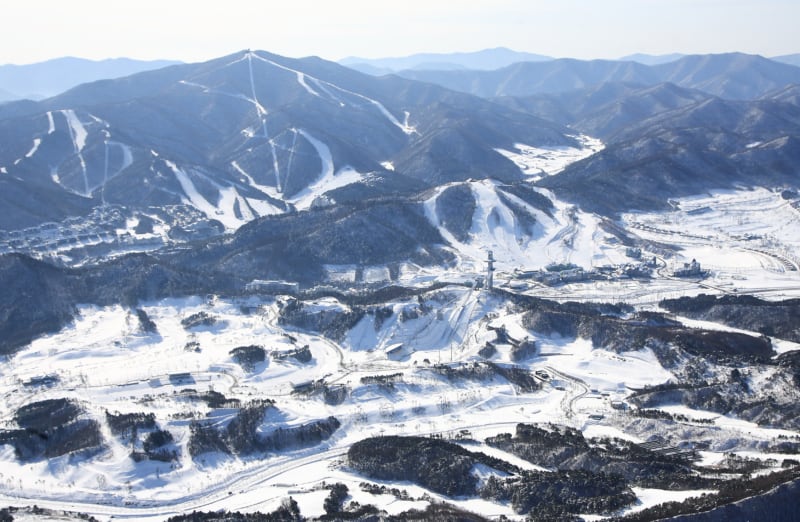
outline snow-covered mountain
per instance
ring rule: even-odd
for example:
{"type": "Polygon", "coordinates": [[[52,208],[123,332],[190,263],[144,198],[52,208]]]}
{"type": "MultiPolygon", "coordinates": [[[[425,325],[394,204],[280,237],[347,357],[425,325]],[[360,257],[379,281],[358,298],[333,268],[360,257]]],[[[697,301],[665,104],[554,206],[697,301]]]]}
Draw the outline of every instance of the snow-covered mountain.
{"type": "MultiPolygon", "coordinates": [[[[255,217],[311,207],[335,199],[331,194],[344,187],[359,185],[362,198],[388,193],[408,193],[444,182],[490,177],[512,182],[521,178],[518,168],[494,149],[524,143],[534,146],[579,146],[565,128],[476,98],[396,77],[376,79],[319,59],[292,60],[262,52],[246,51],[201,64],[181,65],[120,79],[91,83],[40,103],[9,104],[0,111],[0,133],[5,139],[0,156],[0,181],[15,186],[27,184],[33,202],[43,190],[62,190],[68,199],[82,198],[85,207],[115,204],[133,208],[187,204],[232,231],[255,217]]],[[[44,210],[37,217],[34,204],[22,203],[28,211],[23,215],[4,215],[2,227],[10,230],[52,219],[44,210]]]]}
{"type": "MultiPolygon", "coordinates": [[[[393,76],[374,78],[316,58],[294,60],[258,51],[243,51],[223,58],[82,85],[50,100],[0,105],[0,460],[0,516],[198,520],[260,519],[521,520],[526,517],[646,520],[724,508],[733,520],[746,504],[770,503],[759,512],[774,519],[793,509],[800,472],[800,302],[800,206],[797,87],[785,84],[756,100],[732,101],[670,83],[643,86],[621,81],[550,95],[492,101],[393,76]]],[[[699,79],[716,75],[686,65],[683,74],[699,79]]],[[[623,77],[640,65],[616,64],[623,77]]]]}
{"type": "MultiPolygon", "coordinates": [[[[774,98],[770,96],[754,101],[729,101],[716,98],[702,98],[694,103],[684,96],[674,109],[661,111],[623,127],[608,138],[608,146],[600,153],[580,163],[573,164],[560,176],[543,180],[541,185],[552,189],[561,197],[581,204],[583,208],[606,214],[629,210],[668,209],[670,199],[700,194],[709,189],[729,189],[737,187],[796,187],[800,149],[797,138],[800,134],[800,107],[789,89],[781,91],[787,96],[774,98]]],[[[606,117],[599,120],[586,119],[584,124],[594,125],[596,121],[609,121],[607,116],[627,117],[620,108],[639,101],[632,97],[606,111],[606,117]]]]}
{"type": "Polygon", "coordinates": [[[486,97],[505,96],[526,96],[586,88],[609,82],[626,82],[647,86],[669,82],[685,88],[700,90],[722,98],[739,100],[756,98],[785,85],[800,82],[800,68],[758,56],[739,53],[710,55],[688,55],[667,63],[647,65],[633,61],[559,59],[540,63],[529,62],[514,64],[495,71],[429,71],[421,70],[400,72],[405,77],[434,83],[456,90],[486,97]]]}

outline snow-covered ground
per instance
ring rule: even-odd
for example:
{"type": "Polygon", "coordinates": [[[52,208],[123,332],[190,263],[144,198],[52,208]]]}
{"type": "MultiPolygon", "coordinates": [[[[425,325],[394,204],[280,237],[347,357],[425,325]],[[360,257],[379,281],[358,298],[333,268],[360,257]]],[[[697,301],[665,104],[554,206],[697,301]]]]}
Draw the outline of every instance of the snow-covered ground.
{"type": "MultiPolygon", "coordinates": [[[[649,350],[621,353],[592,349],[589,340],[539,336],[522,326],[522,317],[495,296],[462,287],[451,287],[428,295],[422,304],[415,299],[386,303],[392,313],[379,323],[369,313],[339,342],[279,324],[281,298],[220,299],[212,298],[170,299],[141,306],[158,327],[158,333],[142,334],[136,314],[124,307],[83,307],[76,322],[58,333],[37,340],[0,367],[0,391],[4,425],[10,428],[14,411],[27,403],[65,396],[77,400],[91,417],[104,421],[105,411],[154,413],[158,425],[172,433],[182,456],[174,463],[136,462],[129,457],[130,446],[103,428],[104,450],[94,455],[20,463],[10,446],[1,446],[0,504],[29,504],[85,512],[104,519],[113,516],[155,521],[176,513],[196,510],[270,511],[291,494],[306,516],[321,515],[326,491],[320,489],[321,481],[347,483],[353,500],[374,504],[392,514],[422,505],[417,501],[399,501],[389,495],[370,495],[359,490],[360,477],[341,464],[350,445],[370,435],[389,434],[452,436],[466,429],[476,440],[514,430],[517,423],[555,422],[582,429],[587,437],[612,436],[640,441],[640,433],[627,433],[610,403],[625,398],[629,389],[663,383],[672,378],[649,350]],[[179,392],[188,387],[199,393],[212,390],[242,401],[266,397],[276,401],[265,417],[263,429],[294,426],[335,415],[343,425],[330,439],[314,447],[240,458],[209,454],[192,459],[188,451],[190,418],[203,418],[212,411],[204,402],[186,400],[179,392]],[[479,360],[477,353],[501,326],[515,339],[536,338],[540,353],[522,364],[550,375],[539,392],[521,393],[503,379],[450,382],[431,368],[435,363],[479,360]],[[307,363],[272,356],[249,372],[234,362],[230,352],[233,348],[255,344],[278,353],[308,345],[313,358],[307,363]],[[320,395],[305,396],[293,392],[295,386],[317,380],[348,387],[349,395],[341,405],[327,405],[320,395]],[[187,329],[180,321],[202,311],[216,318],[215,324],[187,329]],[[361,381],[363,377],[400,374],[391,388],[361,381]],[[21,384],[46,375],[58,377],[58,384],[50,388],[21,384]]],[[[732,439],[766,440],[787,434],[731,419],[719,419],[714,421],[721,437],[730,432],[732,439]]],[[[445,500],[491,516],[516,516],[507,505],[477,500],[445,500]]],[[[332,298],[306,303],[309,314],[348,309],[332,298]]],[[[684,494],[637,490],[643,507],[684,494]]],[[[509,346],[498,345],[494,362],[511,363],[509,346]]],[[[410,484],[401,484],[416,499],[429,492],[410,484]]],[[[519,465],[518,459],[494,449],[480,448],[519,465]]],[[[675,408],[698,419],[706,413],[675,408]]]]}
{"type": "MultiPolygon", "coordinates": [[[[491,196],[489,181],[472,183],[474,191],[490,195],[476,198],[479,203],[469,241],[465,245],[442,228],[442,234],[460,257],[465,269],[478,273],[485,267],[486,251],[492,250],[496,259],[495,284],[538,296],[560,300],[615,301],[653,308],[660,300],[688,295],[746,293],[772,300],[800,297],[800,211],[782,198],[780,192],[763,189],[727,191],[674,201],[675,210],[669,212],[624,214],[620,223],[628,235],[642,243],[642,261],[655,260],[655,268],[649,281],[623,278],[587,280],[550,287],[519,278],[515,271],[541,269],[552,263],[573,263],[587,270],[598,267],[640,262],[629,257],[626,247],[604,227],[601,219],[557,200],[551,193],[541,191],[554,202],[556,210],[551,217],[536,210],[537,228],[533,235],[522,235],[512,214],[497,197],[491,196]],[[672,277],[673,272],[695,258],[705,272],[702,277],[672,277]],[[658,250],[650,251],[648,245],[658,245],[658,250]]],[[[429,220],[438,225],[434,213],[435,195],[427,204],[429,220]]]]}
{"type": "Polygon", "coordinates": [[[503,272],[522,270],[541,269],[553,263],[574,263],[587,269],[600,265],[621,263],[625,261],[625,247],[612,243],[611,236],[600,227],[600,219],[595,215],[584,212],[572,205],[559,201],[551,192],[541,189],[536,189],[553,202],[554,208],[551,215],[527,203],[515,195],[503,192],[502,197],[512,202],[518,209],[522,209],[536,220],[532,230],[520,219],[519,213],[501,199],[499,187],[503,184],[493,180],[468,181],[476,206],[468,239],[462,242],[443,226],[436,214],[436,200],[447,186],[440,187],[424,202],[427,219],[435,226],[460,259],[462,269],[466,272],[483,272],[488,249],[495,254],[497,270],[503,272]]]}
{"type": "MultiPolygon", "coordinates": [[[[153,303],[143,308],[158,326],[159,334],[141,334],[131,312],[121,307],[85,308],[74,325],[59,333],[36,341],[2,369],[3,418],[8,420],[15,409],[29,402],[64,396],[79,400],[91,416],[102,419],[106,411],[154,413],[159,425],[173,432],[183,457],[176,464],[136,463],[128,457],[129,449],[105,429],[106,451],[80,461],[69,457],[25,464],[18,463],[8,445],[0,452],[4,476],[14,478],[1,484],[3,502],[14,502],[16,497],[35,498],[38,504],[107,515],[114,514],[145,518],[194,508],[269,510],[290,494],[300,502],[306,515],[322,514],[319,481],[340,477],[356,493],[361,479],[345,472],[327,470],[353,442],[378,433],[429,434],[472,428],[484,435],[513,430],[515,424],[529,419],[524,410],[533,402],[537,411],[558,409],[559,397],[541,393],[529,397],[518,395],[504,383],[451,386],[439,376],[425,369],[424,360],[448,360],[475,351],[469,341],[455,346],[451,338],[466,339],[473,323],[459,312],[459,306],[467,306],[476,314],[484,313],[490,304],[477,293],[463,290],[448,296],[451,318],[441,321],[432,313],[400,324],[397,316],[379,329],[378,336],[408,342],[413,356],[393,362],[382,349],[365,349],[364,328],[357,327],[342,346],[318,336],[284,329],[276,325],[277,302],[205,302],[201,299],[175,300],[153,303]],[[268,397],[276,400],[277,414],[264,421],[289,427],[335,414],[344,424],[331,441],[315,448],[248,459],[213,457],[192,462],[186,447],[189,436],[186,413],[203,416],[210,410],[203,405],[191,404],[175,395],[187,383],[178,384],[170,376],[190,372],[193,390],[215,390],[230,398],[268,397]],[[248,374],[232,361],[229,350],[256,342],[277,351],[308,345],[314,357],[309,364],[272,360],[248,374]],[[293,395],[293,385],[319,379],[348,385],[353,390],[345,404],[333,408],[319,399],[293,395]],[[405,376],[395,392],[360,384],[361,376],[399,372],[405,376]],[[216,325],[187,332],[179,321],[202,310],[218,318],[216,325]],[[18,384],[43,375],[44,367],[61,382],[54,388],[29,388],[18,384]],[[486,411],[502,414],[487,424],[486,411]],[[191,342],[199,343],[200,351],[184,349],[191,342]],[[244,315],[242,309],[258,310],[244,315]]],[[[387,499],[389,512],[414,506],[387,499]]],[[[339,306],[330,300],[319,303],[319,310],[339,306]]],[[[511,514],[507,507],[495,506],[498,514],[511,514]]],[[[397,303],[398,314],[413,303],[397,303]]]]}
{"type": "Polygon", "coordinates": [[[680,246],[680,253],[667,261],[668,270],[695,259],[711,271],[712,279],[709,283],[724,288],[728,291],[744,291],[755,294],[766,293],[781,297],[798,295],[800,288],[800,211],[782,197],[780,192],[759,188],[721,191],[706,195],[685,198],[674,201],[674,211],[659,213],[633,213],[624,215],[621,222],[640,238],[680,246]]]}
{"type": "Polygon", "coordinates": [[[533,295],[560,300],[578,300],[620,302],[653,307],[662,299],[701,294],[749,293],[772,300],[800,297],[800,212],[776,192],[764,189],[731,191],[701,198],[689,198],[675,202],[676,210],[671,212],[625,214],[619,224],[642,245],[641,260],[629,257],[627,247],[612,234],[603,219],[559,200],[550,192],[536,188],[554,203],[554,211],[546,213],[507,193],[502,193],[501,184],[492,180],[468,181],[476,206],[467,238],[456,238],[441,222],[436,210],[438,197],[449,186],[444,186],[431,193],[424,203],[427,218],[436,227],[459,260],[459,271],[476,277],[485,271],[487,254],[490,249],[495,257],[495,284],[533,295]],[[518,277],[520,272],[543,269],[552,264],[573,264],[587,270],[653,261],[652,278],[648,280],[623,278],[590,278],[556,286],[548,286],[518,277]],[[695,258],[705,272],[702,277],[672,277],[673,272],[695,258]],[[533,229],[520,219],[520,208],[536,220],[533,229]],[[653,253],[648,245],[659,246],[653,253]]]}
{"type": "MultiPolygon", "coordinates": [[[[191,298],[145,303],[141,307],[157,325],[158,333],[142,333],[135,312],[123,307],[83,307],[76,322],[59,332],[35,341],[0,366],[0,421],[5,429],[13,427],[13,414],[20,406],[49,398],[72,397],[103,425],[106,411],[153,413],[159,426],[173,433],[181,457],[173,463],[131,460],[129,446],[104,427],[104,449],[97,454],[20,463],[10,446],[0,446],[0,505],[31,505],[85,512],[102,519],[162,520],[173,514],[195,510],[271,511],[291,495],[307,517],[324,514],[322,481],[346,483],[352,499],[394,513],[424,506],[424,502],[364,493],[358,486],[364,479],[345,466],[344,457],[351,444],[376,434],[455,435],[466,429],[476,440],[514,430],[517,423],[555,422],[581,429],[587,437],[615,437],[641,443],[649,435],[630,428],[616,407],[632,390],[673,380],[650,350],[619,353],[593,348],[589,340],[541,336],[524,328],[522,316],[492,294],[452,285],[424,298],[383,303],[392,312],[378,323],[375,314],[367,314],[337,341],[278,323],[282,298],[221,299],[191,298]],[[262,397],[276,400],[261,429],[297,426],[333,415],[342,423],[331,439],[313,447],[240,458],[209,454],[193,459],[188,452],[190,421],[214,414],[224,423],[231,415],[180,395],[186,387],[202,393],[212,390],[243,402],[262,397]],[[539,352],[521,365],[547,374],[540,391],[524,394],[503,379],[449,382],[432,368],[439,363],[474,362],[500,326],[515,340],[535,339],[539,352]],[[276,353],[308,346],[313,358],[307,363],[272,356],[249,372],[234,361],[230,350],[252,344],[276,353]],[[295,394],[295,387],[315,381],[346,386],[350,393],[341,405],[327,404],[320,395],[295,394]],[[180,321],[202,311],[217,318],[214,325],[187,329],[180,321]],[[391,387],[362,382],[362,377],[400,374],[391,387]],[[23,384],[43,376],[56,376],[59,382],[51,388],[23,384]]],[[[525,293],[560,300],[623,302],[653,310],[661,299],[703,293],[751,293],[773,299],[800,296],[800,213],[776,192],[761,189],[730,191],[677,200],[673,212],[625,214],[619,224],[644,243],[675,246],[675,254],[643,251],[644,258],[656,256],[657,268],[650,280],[617,279],[578,282],[552,287],[526,282],[525,293]],[[675,278],[671,270],[695,257],[709,273],[703,278],[675,278]]],[[[573,263],[587,269],[631,262],[624,245],[604,227],[601,219],[540,191],[554,202],[549,214],[506,192],[501,199],[498,182],[484,180],[466,182],[477,205],[467,239],[459,240],[439,222],[435,203],[445,186],[432,192],[424,203],[425,214],[457,256],[455,267],[401,266],[399,283],[416,287],[434,282],[469,283],[484,271],[488,249],[497,260],[496,286],[519,284],[514,271],[540,269],[554,263],[573,263]],[[520,207],[536,220],[531,229],[519,219],[520,207]]],[[[242,197],[234,187],[219,187],[220,199],[212,203],[197,190],[192,177],[203,175],[168,162],[189,203],[233,230],[254,216],[280,212],[275,206],[242,197]]],[[[764,428],[741,420],[673,405],[661,409],[693,419],[711,419],[715,437],[732,441],[725,449],[752,458],[760,445],[797,433],[764,428]]],[[[309,142],[322,160],[317,180],[289,201],[302,211],[327,191],[363,179],[354,169],[335,167],[327,145],[300,128],[294,135],[309,142]]],[[[534,176],[551,175],[603,146],[584,137],[584,149],[542,150],[518,145],[518,153],[503,152],[534,176]]],[[[343,102],[377,103],[274,63],[296,75],[297,81],[315,96],[340,96],[343,102]]],[[[640,501],[631,511],[703,493],[634,489],[640,501]]],[[[487,516],[517,518],[509,506],[480,500],[444,499],[487,516]]],[[[348,309],[330,297],[306,304],[306,311],[318,313],[348,309]]],[[[253,187],[282,200],[279,188],[260,186],[235,162],[231,166],[253,187]]],[[[329,266],[329,279],[352,280],[356,266],[329,266]]],[[[410,484],[388,484],[407,490],[412,498],[443,498],[410,484]]],[[[480,450],[531,470],[533,466],[482,444],[480,450]]],[[[86,140],[76,117],[68,121],[78,152],[86,140]]],[[[387,267],[362,267],[369,282],[388,278],[387,267]]],[[[499,344],[493,362],[511,364],[511,346],[499,344]]],[[[678,318],[687,326],[737,331],[717,324],[678,318]]],[[[704,452],[702,464],[712,465],[724,457],[721,450],[704,452]]],[[[775,341],[778,353],[799,349],[796,343],[775,341]]],[[[254,96],[248,99],[261,117],[265,112],[254,96]]],[[[482,479],[493,471],[475,469],[482,479]]],[[[120,233],[137,226],[132,219],[120,233]]],[[[153,236],[167,233],[157,226],[153,236]]]]}
{"type": "Polygon", "coordinates": [[[603,149],[604,145],[600,140],[584,135],[571,136],[578,141],[581,147],[568,147],[564,146],[554,147],[536,147],[520,143],[515,144],[515,150],[494,149],[512,161],[533,181],[557,174],[562,171],[570,164],[588,157],[603,149]]]}

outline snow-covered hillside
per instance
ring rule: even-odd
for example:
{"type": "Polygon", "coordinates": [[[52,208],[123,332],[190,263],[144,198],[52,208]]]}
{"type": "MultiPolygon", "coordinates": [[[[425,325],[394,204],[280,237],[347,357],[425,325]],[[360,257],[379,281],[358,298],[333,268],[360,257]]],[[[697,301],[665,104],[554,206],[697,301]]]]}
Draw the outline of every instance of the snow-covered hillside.
{"type": "MultiPolygon", "coordinates": [[[[789,101],[642,103],[642,138],[604,132],[602,140],[504,105],[394,76],[372,78],[317,58],[293,59],[248,50],[211,61],[83,87],[48,101],[3,107],[0,123],[0,200],[8,209],[0,218],[0,505],[34,505],[102,519],[160,520],[194,511],[269,512],[296,503],[305,518],[333,517],[331,498],[353,519],[360,508],[393,515],[447,503],[492,518],[522,520],[532,512],[594,520],[634,513],[670,500],[713,509],[713,502],[774,480],[800,478],[800,190],[789,172],[796,145],[789,101]]],[[[626,88],[611,85],[599,91],[613,107],[626,88]]]]}
{"type": "Polygon", "coordinates": [[[539,269],[551,264],[572,263],[588,268],[606,264],[617,264],[625,261],[624,246],[612,243],[612,237],[600,227],[600,218],[556,199],[546,190],[532,189],[551,202],[552,208],[542,208],[511,192],[503,191],[502,184],[492,180],[466,182],[476,207],[465,237],[457,238],[443,223],[437,212],[438,197],[448,186],[439,187],[425,203],[426,214],[430,222],[438,227],[443,237],[461,259],[465,267],[481,272],[488,250],[492,250],[498,260],[498,269],[511,272],[515,269],[539,269]]]}
{"type": "MultiPolygon", "coordinates": [[[[120,307],[84,307],[75,323],[59,333],[35,341],[0,368],[4,426],[11,428],[16,410],[51,399],[68,399],[79,405],[83,416],[100,422],[101,446],[57,457],[19,460],[12,445],[1,446],[2,472],[0,499],[5,504],[35,503],[40,506],[133,519],[161,519],[172,513],[202,510],[270,511],[291,495],[307,517],[323,515],[321,481],[347,483],[354,499],[396,513],[425,504],[366,494],[358,488],[363,479],[340,461],[352,443],[377,434],[465,436],[479,440],[513,430],[517,423],[554,423],[576,427],[589,437],[612,436],[638,442],[649,440],[653,427],[619,409],[631,391],[675,380],[650,349],[622,352],[593,348],[590,340],[540,334],[525,327],[524,315],[499,296],[453,285],[412,299],[399,299],[360,311],[331,298],[299,302],[286,297],[227,300],[210,297],[146,303],[137,311],[120,307]],[[237,409],[259,398],[272,400],[256,430],[264,436],[335,416],[340,425],[326,441],[263,453],[231,456],[216,452],[192,454],[194,422],[221,428],[235,420],[237,409]],[[169,431],[173,439],[174,460],[132,459],[153,430],[169,431]],[[299,321],[325,321],[360,313],[347,329],[329,337],[290,325],[299,321]],[[111,416],[152,416],[154,426],[123,435],[111,431],[111,416]],[[234,357],[237,347],[262,346],[265,360],[248,365],[234,357]],[[518,366],[531,374],[539,389],[509,380],[500,369],[518,366]],[[519,346],[534,342],[535,351],[519,352],[519,346]],[[445,368],[464,368],[456,379],[445,368]],[[207,398],[215,396],[226,403],[212,405],[207,398]]],[[[754,424],[684,408],[673,411],[691,418],[711,418],[710,424],[661,425],[665,437],[695,429],[694,437],[711,437],[703,458],[710,461],[732,451],[747,455],[780,436],[796,437],[794,432],[761,428],[754,424]]],[[[445,498],[412,485],[402,485],[415,500],[426,494],[490,516],[517,516],[508,506],[482,500],[445,498]]],[[[674,493],[637,489],[643,507],[674,497],[674,493]]],[[[516,463],[517,457],[483,445],[478,447],[516,463]]]]}

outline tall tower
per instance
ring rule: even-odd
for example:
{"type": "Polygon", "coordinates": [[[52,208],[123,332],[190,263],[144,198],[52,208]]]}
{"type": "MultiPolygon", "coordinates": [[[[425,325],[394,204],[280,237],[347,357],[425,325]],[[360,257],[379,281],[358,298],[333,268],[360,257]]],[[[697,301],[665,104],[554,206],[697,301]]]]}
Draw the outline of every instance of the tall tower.
{"type": "Polygon", "coordinates": [[[487,266],[486,287],[490,292],[493,288],[493,284],[494,262],[495,260],[493,256],[493,252],[490,249],[488,252],[487,266]]]}

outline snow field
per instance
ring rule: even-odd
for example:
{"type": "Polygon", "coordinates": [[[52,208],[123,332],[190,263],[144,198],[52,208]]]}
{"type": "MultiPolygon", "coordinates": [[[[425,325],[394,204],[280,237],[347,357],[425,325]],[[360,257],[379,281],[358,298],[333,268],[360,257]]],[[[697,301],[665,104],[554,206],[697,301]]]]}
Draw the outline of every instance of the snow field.
{"type": "Polygon", "coordinates": [[[588,269],[595,266],[619,263],[625,259],[625,247],[611,243],[609,235],[600,228],[600,221],[596,216],[586,213],[556,199],[549,191],[536,189],[553,201],[555,208],[552,217],[511,194],[504,195],[535,218],[534,230],[530,232],[522,226],[515,214],[500,198],[497,191],[501,183],[493,180],[466,181],[473,193],[476,206],[468,241],[464,242],[458,240],[443,226],[436,213],[436,199],[449,185],[438,187],[424,203],[425,214],[430,223],[438,228],[441,235],[459,258],[461,271],[482,273],[484,269],[487,250],[492,250],[497,260],[496,265],[497,272],[512,272],[516,269],[530,270],[543,268],[549,264],[571,262],[588,269]]]}
{"type": "MultiPolygon", "coordinates": [[[[146,304],[142,307],[158,327],[158,334],[142,334],[135,313],[122,307],[84,307],[73,325],[33,343],[0,368],[0,393],[3,397],[2,418],[8,428],[14,411],[25,403],[58,397],[76,398],[92,417],[102,421],[106,411],[153,413],[159,426],[172,432],[182,457],[175,463],[135,462],[129,458],[130,446],[103,428],[105,447],[100,453],[29,463],[18,463],[10,446],[0,446],[0,500],[76,510],[103,517],[124,516],[133,520],[159,520],[175,513],[196,510],[270,511],[291,494],[307,517],[320,514],[327,491],[319,489],[322,481],[347,483],[352,499],[397,513],[423,504],[363,493],[357,486],[364,479],[347,468],[343,459],[351,444],[370,436],[442,434],[445,438],[466,432],[476,440],[514,430],[517,423],[559,423],[582,429],[587,437],[612,436],[641,442],[643,434],[628,429],[609,403],[626,397],[629,388],[664,383],[672,377],[649,350],[619,354],[593,348],[588,340],[540,336],[523,328],[521,316],[495,297],[459,286],[428,294],[422,304],[415,299],[385,303],[393,312],[378,325],[369,313],[338,342],[283,325],[278,322],[280,299],[172,299],[146,304]],[[179,392],[187,387],[201,393],[212,390],[242,401],[266,398],[275,400],[260,429],[266,432],[277,426],[294,426],[335,415],[342,424],[332,438],[317,446],[261,456],[231,457],[210,453],[193,459],[188,455],[189,423],[213,413],[205,403],[187,400],[179,392]],[[536,339],[540,354],[521,363],[525,368],[545,370],[550,376],[535,393],[522,393],[502,379],[450,381],[432,368],[432,364],[476,361],[478,352],[501,326],[513,340],[536,339]],[[253,344],[278,353],[308,345],[313,357],[308,364],[270,357],[251,372],[244,371],[228,354],[235,347],[253,344]],[[293,393],[294,386],[316,380],[345,385],[351,390],[342,405],[328,405],[318,395],[306,396],[293,393]],[[216,324],[186,329],[180,321],[201,311],[216,317],[216,324]],[[59,376],[59,384],[49,389],[19,385],[43,374],[59,376]],[[391,386],[383,386],[361,378],[398,375],[391,386]],[[404,348],[396,358],[389,352],[400,345],[404,348]]],[[[718,418],[713,426],[719,437],[729,436],[735,448],[751,449],[786,432],[765,429],[733,419],[718,418]]],[[[472,499],[445,499],[490,516],[514,515],[508,506],[472,499]]],[[[347,309],[334,298],[305,303],[308,314],[347,309]]],[[[536,467],[480,443],[468,447],[499,457],[530,470],[536,467]]],[[[637,489],[643,507],[677,493],[637,489]]],[[[510,364],[510,347],[500,344],[493,362],[510,364]]],[[[420,498],[426,491],[410,484],[388,484],[420,498]]],[[[209,417],[224,425],[235,411],[219,409],[209,417]]],[[[663,409],[697,418],[711,414],[668,406],[663,409]]],[[[486,478],[493,470],[475,469],[477,475],[486,478]]]]}
{"type": "Polygon", "coordinates": [[[554,147],[536,147],[520,143],[514,144],[514,150],[494,149],[499,153],[514,162],[533,182],[545,177],[554,175],[559,173],[572,163],[586,158],[606,148],[600,140],[584,135],[573,136],[580,144],[580,148],[562,146],[554,147]]]}
{"type": "Polygon", "coordinates": [[[642,238],[677,245],[681,250],[676,257],[668,261],[670,268],[695,258],[712,271],[713,283],[729,292],[736,290],[756,294],[775,294],[775,298],[797,295],[800,288],[800,273],[798,263],[800,256],[800,212],[781,196],[780,192],[759,188],[750,190],[730,190],[716,191],[709,195],[681,198],[674,203],[675,211],[660,213],[633,213],[623,215],[622,221],[627,228],[642,238]]]}

